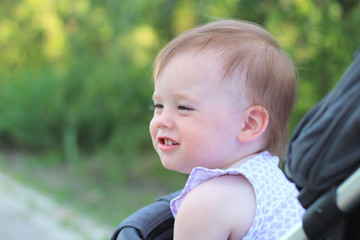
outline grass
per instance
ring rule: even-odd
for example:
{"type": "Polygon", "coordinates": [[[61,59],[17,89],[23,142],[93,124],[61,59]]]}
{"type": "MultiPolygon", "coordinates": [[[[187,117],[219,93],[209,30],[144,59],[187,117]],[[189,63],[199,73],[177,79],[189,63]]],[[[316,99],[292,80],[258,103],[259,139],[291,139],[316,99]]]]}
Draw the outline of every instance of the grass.
{"type": "Polygon", "coordinates": [[[105,154],[95,154],[91,156],[82,156],[79,161],[70,163],[62,161],[59,153],[36,154],[14,151],[0,151],[0,169],[25,184],[43,192],[53,198],[61,204],[67,205],[93,218],[103,224],[114,227],[134,211],[154,201],[157,197],[178,189],[182,187],[185,182],[185,176],[169,172],[159,167],[160,162],[152,155],[144,156],[140,159],[135,160],[128,156],[130,164],[124,165],[124,161],[113,155],[105,154]]]}

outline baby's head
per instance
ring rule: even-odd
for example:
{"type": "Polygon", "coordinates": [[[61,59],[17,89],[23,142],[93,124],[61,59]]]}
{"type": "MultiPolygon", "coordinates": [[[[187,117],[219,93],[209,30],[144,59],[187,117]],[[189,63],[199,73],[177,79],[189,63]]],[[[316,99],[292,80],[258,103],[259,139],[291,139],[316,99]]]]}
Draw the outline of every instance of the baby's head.
{"type": "Polygon", "coordinates": [[[222,81],[227,81],[231,83],[235,92],[234,96],[243,95],[248,99],[251,105],[259,105],[266,109],[269,117],[269,122],[266,130],[264,134],[264,148],[274,155],[282,155],[286,147],[288,135],[289,120],[296,97],[296,70],[290,57],[280,49],[276,40],[265,30],[261,27],[252,23],[234,20],[223,20],[210,23],[191,30],[179,36],[166,45],[157,56],[154,68],[154,81],[156,82],[158,78],[171,59],[181,53],[189,51],[196,53],[199,52],[211,52],[211,56],[215,57],[218,61],[223,71],[223,77],[222,81]]]}

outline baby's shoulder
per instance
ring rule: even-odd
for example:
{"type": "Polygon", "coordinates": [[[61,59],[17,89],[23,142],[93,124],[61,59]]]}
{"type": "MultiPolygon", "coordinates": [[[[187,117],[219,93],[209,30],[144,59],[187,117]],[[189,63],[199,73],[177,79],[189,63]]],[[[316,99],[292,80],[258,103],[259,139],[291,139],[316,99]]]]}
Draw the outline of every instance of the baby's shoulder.
{"type": "Polygon", "coordinates": [[[209,194],[219,195],[215,193],[224,193],[224,197],[225,196],[230,193],[235,194],[239,192],[244,193],[244,191],[249,192],[253,192],[253,188],[251,184],[246,177],[240,174],[235,175],[225,174],[227,175],[223,175],[215,177],[203,183],[202,183],[196,187],[194,192],[199,191],[209,191],[209,194]]]}
{"type": "Polygon", "coordinates": [[[256,207],[256,198],[252,186],[244,176],[240,175],[223,175],[212,179],[200,184],[188,193],[180,207],[177,217],[181,219],[183,215],[187,220],[191,215],[191,219],[196,222],[201,223],[209,228],[213,227],[219,229],[219,224],[224,227],[221,231],[225,234],[230,234],[238,239],[245,235],[251,226],[255,217],[256,207]]]}
{"type": "MultiPolygon", "coordinates": [[[[243,206],[250,206],[254,205],[254,211],[255,213],[256,196],[252,185],[247,178],[242,175],[221,175],[223,176],[216,177],[208,181],[201,184],[195,189],[194,193],[200,195],[206,194],[209,198],[209,202],[215,204],[223,204],[222,210],[228,206],[230,211],[234,212],[234,209],[239,209],[243,206]]],[[[247,208],[249,211],[249,207],[244,207],[247,208]]],[[[239,210],[240,213],[243,210],[239,210]]]]}

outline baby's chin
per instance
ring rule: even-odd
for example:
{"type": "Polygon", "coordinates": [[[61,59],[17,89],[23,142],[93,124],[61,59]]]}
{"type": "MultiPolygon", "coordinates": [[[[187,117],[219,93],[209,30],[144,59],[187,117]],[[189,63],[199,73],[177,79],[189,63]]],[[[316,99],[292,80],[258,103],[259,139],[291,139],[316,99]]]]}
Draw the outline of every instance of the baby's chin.
{"type": "Polygon", "coordinates": [[[185,168],[180,167],[166,161],[161,161],[164,168],[166,168],[168,170],[173,171],[184,174],[190,174],[192,170],[192,167],[191,169],[185,168]]]}

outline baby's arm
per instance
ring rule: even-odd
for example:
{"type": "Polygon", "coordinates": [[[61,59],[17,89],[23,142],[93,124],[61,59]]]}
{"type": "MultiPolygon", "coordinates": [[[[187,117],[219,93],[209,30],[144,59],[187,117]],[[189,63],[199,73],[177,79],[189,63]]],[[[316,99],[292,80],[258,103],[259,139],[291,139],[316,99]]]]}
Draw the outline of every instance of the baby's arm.
{"type": "Polygon", "coordinates": [[[174,235],[174,240],[192,240],[215,239],[219,240],[224,239],[241,239],[247,232],[251,226],[255,216],[256,208],[256,197],[252,185],[248,182],[246,178],[240,175],[234,176],[227,175],[218,177],[201,184],[192,190],[185,198],[180,207],[175,220],[174,235]]]}

